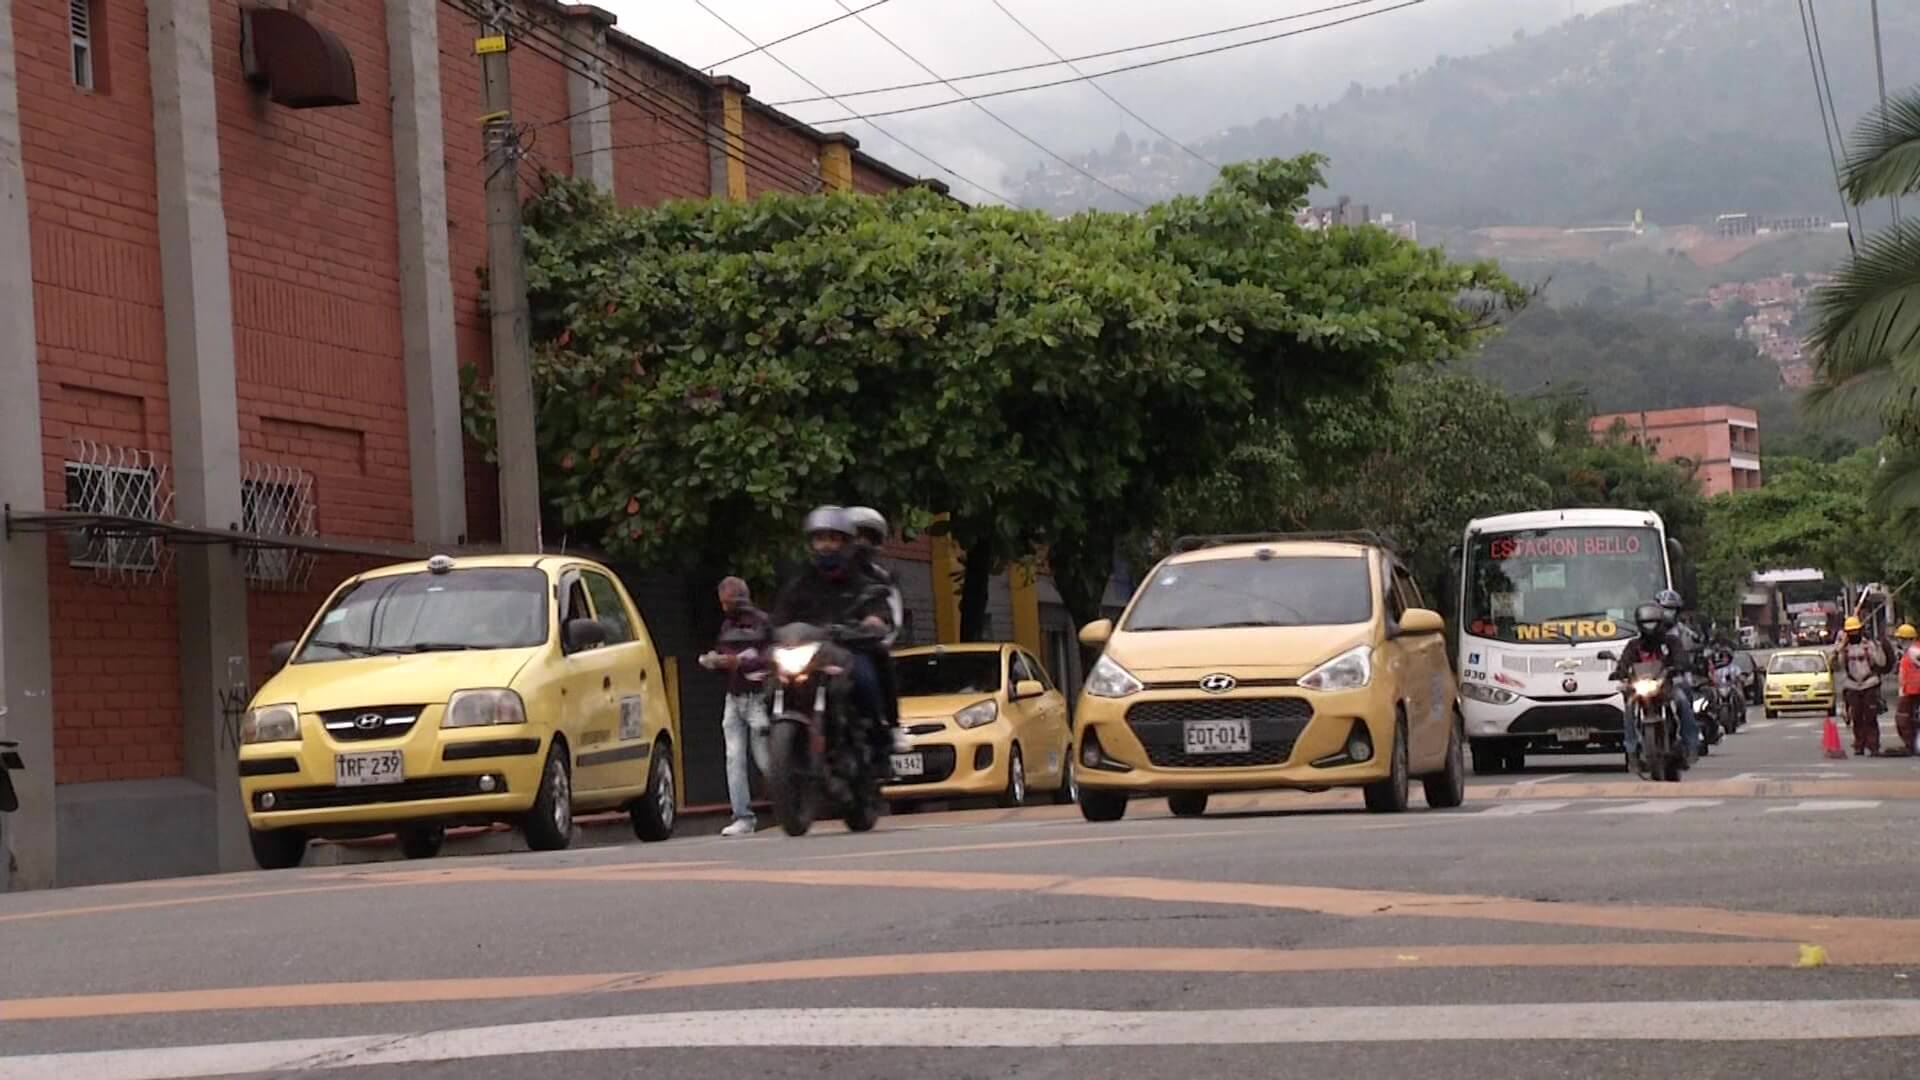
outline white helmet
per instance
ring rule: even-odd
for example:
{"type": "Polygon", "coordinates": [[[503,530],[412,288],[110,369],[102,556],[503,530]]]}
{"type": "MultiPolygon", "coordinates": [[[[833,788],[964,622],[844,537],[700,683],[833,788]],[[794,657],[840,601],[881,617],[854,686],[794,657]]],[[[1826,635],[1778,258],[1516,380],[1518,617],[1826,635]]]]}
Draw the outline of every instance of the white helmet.
{"type": "Polygon", "coordinates": [[[881,513],[869,507],[852,507],[847,509],[846,513],[858,539],[867,540],[876,545],[884,542],[890,532],[887,521],[881,513]]]}

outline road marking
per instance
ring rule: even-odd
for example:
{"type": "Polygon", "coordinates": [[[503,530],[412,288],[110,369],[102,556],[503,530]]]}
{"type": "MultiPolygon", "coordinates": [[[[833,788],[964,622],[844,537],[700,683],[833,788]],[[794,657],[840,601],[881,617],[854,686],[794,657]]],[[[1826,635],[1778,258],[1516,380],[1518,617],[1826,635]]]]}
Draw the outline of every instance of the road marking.
{"type": "Polygon", "coordinates": [[[1556,802],[1519,802],[1500,804],[1467,816],[1476,817],[1509,817],[1526,816],[1567,808],[1572,802],[1558,801],[1556,802]]]}
{"type": "Polygon", "coordinates": [[[1728,782],[1733,783],[1745,782],[1770,783],[1784,782],[1796,779],[1812,779],[1823,780],[1846,779],[1852,777],[1851,773],[1832,772],[1786,771],[1773,771],[1764,773],[1758,772],[1741,773],[1731,778],[1728,782]]]}
{"type": "MultiPolygon", "coordinates": [[[[1098,844],[1112,845],[1126,841],[1109,834],[1105,835],[1022,841],[992,842],[934,847],[911,847],[878,849],[810,856],[804,861],[833,861],[868,858],[896,857],[1098,844]]],[[[1212,830],[1144,834],[1128,839],[1153,840],[1206,838],[1246,840],[1246,830],[1221,828],[1212,830]]]]}
{"type": "Polygon", "coordinates": [[[1864,810],[1875,809],[1883,804],[1878,800],[1853,800],[1836,799],[1832,800],[1804,800],[1794,805],[1767,808],[1766,813],[1813,812],[1823,812],[1864,810]]]}
{"type": "Polygon", "coordinates": [[[1676,798],[1663,800],[1651,800],[1619,806],[1600,807],[1587,812],[1595,814],[1641,815],[1668,815],[1692,808],[1707,808],[1723,805],[1721,800],[1676,798]]]}
{"type": "Polygon", "coordinates": [[[1553,781],[1568,778],[1574,774],[1568,773],[1562,773],[1516,781],[1515,786],[1533,786],[1548,783],[1553,781]]]}
{"type": "Polygon", "coordinates": [[[878,1008],[745,1010],[626,1015],[370,1036],[168,1047],[0,1058],[0,1076],[13,1080],[167,1080],[268,1071],[313,1071],[490,1059],[531,1054],[604,1052],[658,1048],[781,1047],[840,1048],[1042,1048],[1518,1041],[1637,1041],[1669,1037],[1678,1029],[1697,1042],[1761,1042],[1920,1037],[1920,1001],[1892,999],[1836,1001],[1627,1001],[1596,1008],[1592,1003],[1311,1007],[1222,1010],[1125,1011],[993,1008],[878,1008]]]}
{"type": "Polygon", "coordinates": [[[1770,729],[1779,726],[1780,721],[1761,720],[1763,721],[1750,721],[1746,726],[1747,730],[1757,731],[1770,729]]]}

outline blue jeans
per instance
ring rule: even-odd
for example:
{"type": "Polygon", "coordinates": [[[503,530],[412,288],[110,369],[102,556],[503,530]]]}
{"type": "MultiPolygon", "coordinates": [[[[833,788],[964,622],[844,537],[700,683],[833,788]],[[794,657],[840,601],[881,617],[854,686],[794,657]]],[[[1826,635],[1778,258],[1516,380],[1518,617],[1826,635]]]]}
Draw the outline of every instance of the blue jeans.
{"type": "Polygon", "coordinates": [[[730,695],[726,699],[723,715],[723,732],[725,743],[727,779],[731,809],[735,820],[756,821],[752,808],[748,763],[749,753],[764,775],[768,770],[767,740],[770,723],[766,699],[760,694],[730,695]]]}
{"type": "Polygon", "coordinates": [[[871,655],[863,652],[854,652],[850,672],[853,691],[853,703],[855,707],[884,726],[891,722],[891,711],[887,705],[886,696],[875,660],[871,655]]]}

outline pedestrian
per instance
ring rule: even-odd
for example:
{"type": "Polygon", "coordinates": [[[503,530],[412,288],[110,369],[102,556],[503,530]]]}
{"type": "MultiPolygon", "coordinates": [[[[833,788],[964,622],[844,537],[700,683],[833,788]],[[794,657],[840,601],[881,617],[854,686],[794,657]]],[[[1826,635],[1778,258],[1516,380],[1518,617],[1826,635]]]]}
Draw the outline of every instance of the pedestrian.
{"type": "Polygon", "coordinates": [[[758,827],[752,808],[748,764],[750,755],[764,776],[768,768],[766,741],[770,723],[766,694],[767,654],[772,636],[768,617],[753,605],[749,585],[739,577],[727,577],[718,587],[719,603],[725,615],[717,647],[699,659],[704,668],[728,672],[728,688],[722,719],[729,796],[733,820],[721,833],[727,837],[751,836],[758,827]]]}
{"type": "Polygon", "coordinates": [[[1841,690],[1841,697],[1853,734],[1853,753],[1878,757],[1880,751],[1879,712],[1882,705],[1881,672],[1888,666],[1884,647],[1878,638],[1865,631],[1862,621],[1856,616],[1847,619],[1832,655],[1832,662],[1841,690]]]}
{"type": "Polygon", "coordinates": [[[1912,624],[1902,624],[1895,633],[1902,647],[1899,665],[1899,696],[1896,708],[1896,724],[1898,735],[1904,746],[1906,756],[1915,756],[1920,750],[1916,745],[1916,712],[1920,710],[1920,634],[1912,624]]]}

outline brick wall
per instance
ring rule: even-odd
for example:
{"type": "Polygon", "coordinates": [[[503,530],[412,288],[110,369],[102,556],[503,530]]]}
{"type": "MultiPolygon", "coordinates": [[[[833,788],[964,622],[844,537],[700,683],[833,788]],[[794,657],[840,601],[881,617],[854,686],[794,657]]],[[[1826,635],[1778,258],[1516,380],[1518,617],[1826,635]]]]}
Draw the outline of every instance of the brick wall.
{"type": "Polygon", "coordinates": [[[621,202],[632,205],[654,205],[672,198],[705,198],[710,192],[709,153],[704,128],[707,105],[702,87],[643,58],[625,56],[611,82],[616,194],[621,202]]]}
{"type": "Polygon", "coordinates": [[[856,159],[853,165],[853,191],[862,194],[877,195],[900,189],[901,185],[882,172],[856,159]]]}
{"type": "Polygon", "coordinates": [[[746,143],[753,151],[746,164],[747,195],[750,199],[772,192],[806,192],[815,190],[818,173],[818,145],[811,136],[761,109],[750,107],[744,110],[743,126],[746,143]]]}

